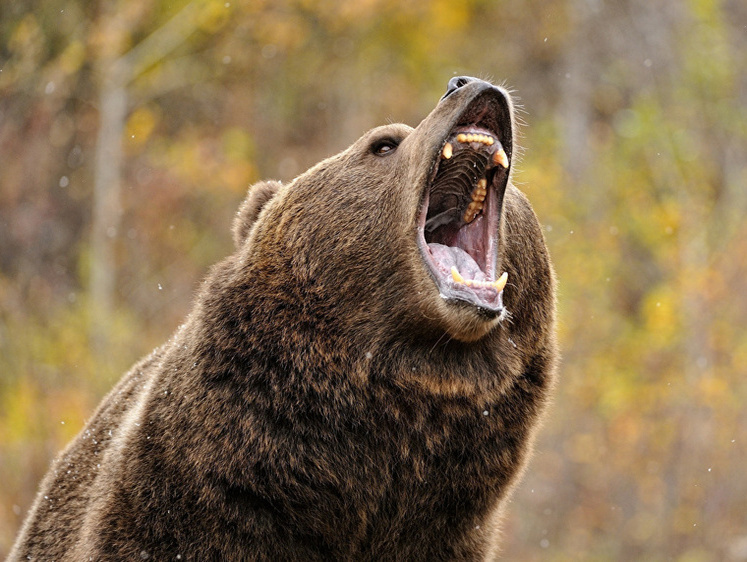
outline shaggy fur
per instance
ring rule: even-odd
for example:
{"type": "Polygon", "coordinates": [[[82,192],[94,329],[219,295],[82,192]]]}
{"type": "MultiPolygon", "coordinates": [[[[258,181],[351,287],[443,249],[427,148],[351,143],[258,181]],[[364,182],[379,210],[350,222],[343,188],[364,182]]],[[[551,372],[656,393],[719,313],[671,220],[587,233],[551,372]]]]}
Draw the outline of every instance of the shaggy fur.
{"type": "Polygon", "coordinates": [[[168,342],[134,366],[103,401],[84,430],[59,456],[46,476],[9,560],[314,560],[480,560],[495,558],[501,508],[525,465],[536,424],[552,384],[555,359],[553,274],[539,224],[526,198],[510,183],[504,198],[499,235],[499,270],[510,273],[503,301],[511,317],[497,320],[441,298],[416,243],[417,219],[424,191],[446,134],[469,102],[492,85],[469,78],[456,86],[415,130],[399,123],[371,130],[344,152],[323,161],[287,185],[265,182],[252,187],[233,227],[237,252],[212,268],[199,293],[193,311],[168,342]],[[382,139],[399,145],[386,158],[374,153],[382,139]]]}

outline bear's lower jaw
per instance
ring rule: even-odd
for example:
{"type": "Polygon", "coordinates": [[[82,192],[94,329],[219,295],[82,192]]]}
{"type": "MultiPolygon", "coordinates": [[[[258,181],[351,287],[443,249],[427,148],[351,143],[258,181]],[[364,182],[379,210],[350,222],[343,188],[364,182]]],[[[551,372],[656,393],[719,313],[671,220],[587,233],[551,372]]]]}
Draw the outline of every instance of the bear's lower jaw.
{"type": "Polygon", "coordinates": [[[500,312],[470,305],[461,300],[448,303],[448,309],[446,317],[446,323],[443,327],[450,337],[460,342],[475,342],[483,338],[497,326],[508,314],[505,308],[501,308],[500,312]]]}

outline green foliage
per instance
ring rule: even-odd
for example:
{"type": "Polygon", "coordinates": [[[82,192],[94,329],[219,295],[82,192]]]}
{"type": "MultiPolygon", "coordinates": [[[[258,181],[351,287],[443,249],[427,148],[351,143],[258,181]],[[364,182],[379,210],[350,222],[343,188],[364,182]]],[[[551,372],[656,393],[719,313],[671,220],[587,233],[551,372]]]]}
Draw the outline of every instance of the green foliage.
{"type": "Polygon", "coordinates": [[[747,257],[747,112],[746,12],[736,3],[717,0],[667,1],[650,6],[634,0],[612,3],[466,0],[458,2],[291,0],[102,1],[9,2],[0,8],[0,460],[0,557],[4,556],[52,456],[78,431],[104,393],[134,360],[164,340],[188,311],[192,293],[208,266],[231,250],[230,224],[246,186],[260,178],[288,179],[357,138],[367,128],[388,121],[415,123],[429,111],[452,75],[464,73],[503,80],[517,89],[526,110],[520,141],[526,149],[514,181],[528,193],[543,223],[559,276],[559,329],[564,355],[555,405],[539,437],[538,451],[507,517],[505,560],[747,560],[747,481],[744,477],[747,386],[747,301],[743,290],[747,257]],[[102,101],[106,92],[125,93],[126,107],[117,143],[122,152],[114,217],[103,235],[95,232],[98,141],[102,139],[102,101]],[[106,299],[100,301],[91,271],[110,266],[115,279],[106,299]],[[93,249],[103,242],[109,265],[93,249]],[[109,318],[105,331],[94,319],[109,318]]]}

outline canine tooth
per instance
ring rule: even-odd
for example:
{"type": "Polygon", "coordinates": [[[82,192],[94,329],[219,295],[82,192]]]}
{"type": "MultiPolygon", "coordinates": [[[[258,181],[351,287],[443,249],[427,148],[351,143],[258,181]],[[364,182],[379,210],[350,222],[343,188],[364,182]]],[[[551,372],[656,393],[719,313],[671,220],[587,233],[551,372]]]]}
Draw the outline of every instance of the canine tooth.
{"type": "Polygon", "coordinates": [[[457,141],[461,143],[463,143],[467,142],[467,135],[463,133],[461,133],[457,135],[457,141]]]}
{"type": "Polygon", "coordinates": [[[451,273],[453,280],[457,283],[463,284],[469,287],[476,287],[485,288],[492,287],[499,293],[506,285],[508,277],[508,273],[504,272],[498,280],[494,282],[482,281],[466,279],[458,272],[456,266],[452,266],[451,273]]]}
{"type": "Polygon", "coordinates": [[[447,142],[444,146],[441,155],[443,159],[450,159],[452,156],[453,152],[453,148],[451,144],[447,142]]]}
{"type": "Polygon", "coordinates": [[[504,168],[508,168],[508,158],[503,148],[499,148],[493,155],[493,162],[496,164],[500,164],[504,168]]]}
{"type": "Polygon", "coordinates": [[[506,273],[505,271],[497,281],[493,283],[493,288],[494,286],[495,290],[499,292],[503,290],[507,283],[508,275],[507,271],[506,273]]]}
{"type": "Polygon", "coordinates": [[[452,277],[455,282],[459,283],[463,283],[465,282],[464,278],[460,275],[456,267],[452,265],[451,271],[452,277]]]}

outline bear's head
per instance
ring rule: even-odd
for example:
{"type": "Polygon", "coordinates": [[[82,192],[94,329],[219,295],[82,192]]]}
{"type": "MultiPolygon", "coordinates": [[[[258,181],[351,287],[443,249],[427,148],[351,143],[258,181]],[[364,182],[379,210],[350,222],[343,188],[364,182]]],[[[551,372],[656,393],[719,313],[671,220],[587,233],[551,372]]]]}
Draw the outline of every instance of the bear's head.
{"type": "MultiPolygon", "coordinates": [[[[245,274],[264,286],[261,294],[282,303],[301,303],[315,316],[333,316],[350,331],[365,324],[370,335],[372,326],[381,333],[442,336],[445,332],[457,341],[479,341],[508,317],[508,306],[520,306],[517,291],[525,284],[513,275],[538,276],[537,282],[550,287],[552,280],[543,240],[527,201],[509,182],[514,152],[513,103],[505,90],[475,78],[455,77],[438,105],[415,129],[397,123],[372,129],[341,154],[324,160],[288,184],[265,182],[252,187],[233,228],[245,274]],[[511,227],[510,221],[532,224],[511,227]]],[[[552,290],[539,291],[551,299],[552,290]]],[[[528,303],[527,311],[538,304],[528,303]]]]}

